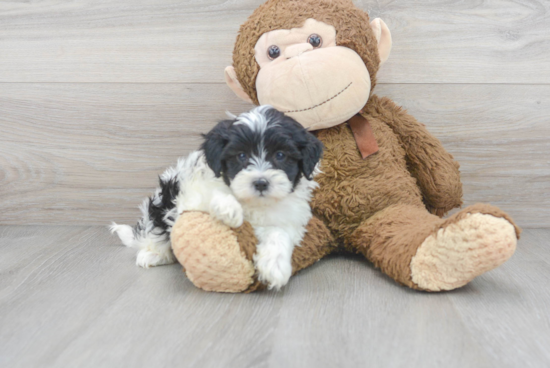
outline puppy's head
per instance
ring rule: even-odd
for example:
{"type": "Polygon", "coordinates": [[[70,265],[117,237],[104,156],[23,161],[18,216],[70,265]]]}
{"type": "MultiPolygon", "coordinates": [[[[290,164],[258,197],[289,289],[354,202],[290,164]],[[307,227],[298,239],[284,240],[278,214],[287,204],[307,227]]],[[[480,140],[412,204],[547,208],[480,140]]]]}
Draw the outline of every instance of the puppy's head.
{"type": "Polygon", "coordinates": [[[222,176],[225,183],[230,186],[235,196],[241,200],[249,200],[265,198],[280,199],[292,192],[302,177],[311,180],[315,168],[321,157],[323,149],[322,143],[293,119],[269,106],[260,106],[231,120],[222,121],[204,136],[205,140],[202,146],[208,164],[218,178],[222,176]]]}

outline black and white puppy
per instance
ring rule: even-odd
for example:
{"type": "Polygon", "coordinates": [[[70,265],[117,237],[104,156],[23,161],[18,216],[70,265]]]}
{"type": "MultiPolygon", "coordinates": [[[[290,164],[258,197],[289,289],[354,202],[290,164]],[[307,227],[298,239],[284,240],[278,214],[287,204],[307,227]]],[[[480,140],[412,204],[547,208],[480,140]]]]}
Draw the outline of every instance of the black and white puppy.
{"type": "Polygon", "coordinates": [[[231,227],[239,227],[245,219],[251,223],[259,242],[254,260],[259,279],[271,288],[279,289],[287,283],[292,271],[291,258],[294,247],[299,245],[305,233],[305,228],[312,215],[309,203],[316,184],[313,179],[323,148],[322,143],[293,119],[269,106],[260,106],[231,120],[222,121],[204,136],[205,140],[200,150],[180,159],[176,167],[169,168],[160,177],[160,186],[152,197],[147,199],[141,206],[143,216],[135,227],[113,224],[111,230],[117,233],[125,245],[139,249],[137,264],[145,268],[176,262],[170,247],[170,234],[172,226],[183,211],[204,211],[231,227]]]}

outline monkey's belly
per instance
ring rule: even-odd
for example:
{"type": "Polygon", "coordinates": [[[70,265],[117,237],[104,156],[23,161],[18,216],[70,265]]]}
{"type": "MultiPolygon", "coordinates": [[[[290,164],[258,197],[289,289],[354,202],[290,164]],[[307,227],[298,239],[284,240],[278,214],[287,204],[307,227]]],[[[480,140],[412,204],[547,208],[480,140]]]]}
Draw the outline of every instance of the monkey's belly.
{"type": "Polygon", "coordinates": [[[362,160],[351,130],[344,124],[336,127],[321,131],[318,136],[325,146],[324,157],[321,166],[322,173],[314,179],[321,185],[315,192],[311,203],[314,213],[322,219],[337,238],[346,239],[361,223],[376,213],[394,204],[407,204],[417,206],[424,206],[420,189],[417,184],[416,180],[407,169],[405,153],[394,134],[385,124],[374,122],[373,127],[379,147],[379,152],[362,160]]]}

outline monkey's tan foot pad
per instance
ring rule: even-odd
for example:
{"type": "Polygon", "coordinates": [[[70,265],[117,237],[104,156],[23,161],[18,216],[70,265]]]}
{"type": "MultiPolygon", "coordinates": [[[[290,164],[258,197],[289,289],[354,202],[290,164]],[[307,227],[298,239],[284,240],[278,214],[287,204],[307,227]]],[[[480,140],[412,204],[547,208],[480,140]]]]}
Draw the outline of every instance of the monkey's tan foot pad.
{"type": "MultiPolygon", "coordinates": [[[[254,277],[255,270],[251,259],[252,255],[247,255],[248,249],[243,249],[239,243],[239,239],[243,236],[241,228],[235,230],[212,218],[208,214],[201,212],[184,212],[178,219],[172,230],[171,236],[172,248],[176,257],[184,269],[189,280],[197,287],[207,291],[226,292],[241,292],[246,290],[255,282],[254,277]]],[[[255,242],[251,226],[247,223],[243,225],[247,233],[244,237],[253,238],[248,242],[255,242]]]]}
{"type": "Polygon", "coordinates": [[[456,219],[452,218],[445,222],[445,226],[424,240],[411,261],[411,271],[412,281],[422,289],[429,291],[451,290],[463,286],[478,276],[502,264],[511,257],[515,250],[518,236],[514,225],[505,218],[481,213],[459,213],[456,219]]]}

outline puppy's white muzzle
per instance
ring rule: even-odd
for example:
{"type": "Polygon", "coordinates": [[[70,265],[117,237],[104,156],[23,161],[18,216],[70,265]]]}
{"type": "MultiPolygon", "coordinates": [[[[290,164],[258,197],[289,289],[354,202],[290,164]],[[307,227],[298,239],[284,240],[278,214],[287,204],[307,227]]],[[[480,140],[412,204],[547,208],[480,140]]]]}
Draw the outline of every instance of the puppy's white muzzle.
{"type": "Polygon", "coordinates": [[[240,200],[251,200],[264,198],[269,199],[282,199],[292,192],[292,184],[289,180],[285,172],[281,170],[269,169],[264,171],[254,170],[243,170],[237,174],[230,184],[231,189],[236,197],[240,200]]]}

